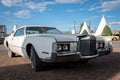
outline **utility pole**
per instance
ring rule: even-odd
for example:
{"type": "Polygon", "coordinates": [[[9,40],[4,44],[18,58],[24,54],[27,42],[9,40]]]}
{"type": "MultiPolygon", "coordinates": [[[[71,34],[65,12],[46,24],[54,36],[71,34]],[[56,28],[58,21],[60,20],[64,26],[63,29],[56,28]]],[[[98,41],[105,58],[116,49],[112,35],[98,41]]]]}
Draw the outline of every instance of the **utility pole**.
{"type": "Polygon", "coordinates": [[[76,21],[74,21],[74,29],[76,33],[76,21]]]}

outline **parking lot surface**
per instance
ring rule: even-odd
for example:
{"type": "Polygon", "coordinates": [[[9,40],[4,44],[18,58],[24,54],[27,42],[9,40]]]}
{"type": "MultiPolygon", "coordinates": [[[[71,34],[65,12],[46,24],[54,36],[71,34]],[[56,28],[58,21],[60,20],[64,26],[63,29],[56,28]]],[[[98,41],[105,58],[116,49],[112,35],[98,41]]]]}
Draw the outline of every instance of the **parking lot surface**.
{"type": "Polygon", "coordinates": [[[22,57],[9,58],[7,54],[7,51],[1,43],[0,48],[0,80],[120,80],[120,41],[114,41],[113,44],[113,52],[109,55],[108,55],[101,57],[93,59],[86,64],[74,63],[67,63],[53,64],[49,64],[46,68],[46,70],[38,72],[34,72],[31,68],[30,62],[29,59],[26,59],[22,57]]]}

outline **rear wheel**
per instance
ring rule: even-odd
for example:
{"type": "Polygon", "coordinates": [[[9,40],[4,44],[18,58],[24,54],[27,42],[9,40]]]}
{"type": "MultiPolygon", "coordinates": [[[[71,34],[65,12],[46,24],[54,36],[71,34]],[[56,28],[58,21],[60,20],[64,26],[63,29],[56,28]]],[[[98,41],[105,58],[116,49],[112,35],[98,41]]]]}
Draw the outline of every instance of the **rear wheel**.
{"type": "Polygon", "coordinates": [[[117,38],[115,37],[111,40],[116,41],[117,41],[117,38]]]}
{"type": "Polygon", "coordinates": [[[44,64],[40,59],[37,54],[33,46],[31,46],[30,53],[30,57],[32,69],[35,71],[38,71],[43,70],[43,66],[44,64]]]}

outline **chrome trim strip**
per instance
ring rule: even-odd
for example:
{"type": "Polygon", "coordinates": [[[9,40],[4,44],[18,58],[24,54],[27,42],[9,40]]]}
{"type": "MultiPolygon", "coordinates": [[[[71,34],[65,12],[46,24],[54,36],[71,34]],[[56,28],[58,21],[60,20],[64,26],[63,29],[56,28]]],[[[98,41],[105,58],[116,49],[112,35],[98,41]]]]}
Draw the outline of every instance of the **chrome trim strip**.
{"type": "Polygon", "coordinates": [[[85,59],[90,58],[94,58],[100,56],[98,54],[96,55],[88,56],[84,56],[80,55],[81,58],[85,59]]]}

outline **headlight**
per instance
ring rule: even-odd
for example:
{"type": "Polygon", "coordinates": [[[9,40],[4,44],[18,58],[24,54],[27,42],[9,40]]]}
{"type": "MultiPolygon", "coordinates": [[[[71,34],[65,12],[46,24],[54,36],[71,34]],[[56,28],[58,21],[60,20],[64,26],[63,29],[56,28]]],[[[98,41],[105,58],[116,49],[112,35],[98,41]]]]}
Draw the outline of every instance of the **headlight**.
{"type": "Polygon", "coordinates": [[[112,41],[109,41],[108,44],[108,46],[112,46],[112,41]]]}
{"type": "Polygon", "coordinates": [[[58,43],[57,46],[57,51],[60,52],[65,51],[69,51],[70,49],[70,44],[66,43],[58,43]]]}
{"type": "Polygon", "coordinates": [[[112,49],[112,41],[108,41],[108,47],[112,49]]]}
{"type": "Polygon", "coordinates": [[[63,49],[64,51],[68,50],[68,45],[64,44],[66,45],[63,45],[63,49]]]}
{"type": "Polygon", "coordinates": [[[99,43],[99,47],[101,48],[104,48],[104,43],[99,43]]]}
{"type": "Polygon", "coordinates": [[[102,48],[106,47],[105,46],[104,42],[100,43],[102,44],[101,47],[102,48]]]}
{"type": "Polygon", "coordinates": [[[57,51],[61,51],[62,49],[62,45],[57,45],[57,51]]]}
{"type": "Polygon", "coordinates": [[[97,49],[102,48],[104,48],[105,45],[104,42],[96,42],[96,47],[97,49]]]}

